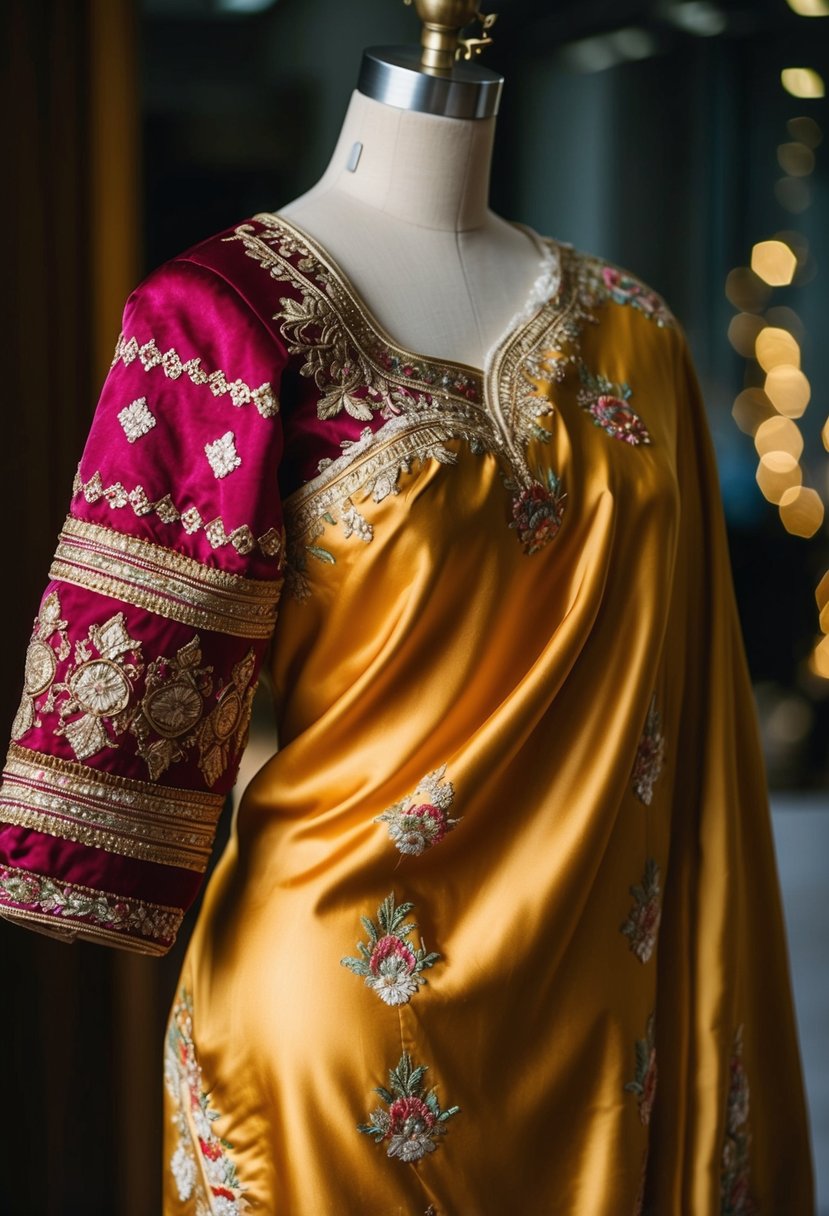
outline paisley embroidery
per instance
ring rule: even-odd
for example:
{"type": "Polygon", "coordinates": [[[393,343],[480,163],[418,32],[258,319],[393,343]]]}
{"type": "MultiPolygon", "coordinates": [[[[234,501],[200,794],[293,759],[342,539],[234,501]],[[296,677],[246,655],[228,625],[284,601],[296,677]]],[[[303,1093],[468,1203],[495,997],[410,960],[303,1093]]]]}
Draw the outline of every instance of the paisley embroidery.
{"type": "Polygon", "coordinates": [[[404,854],[417,856],[442,841],[446,834],[456,826],[460,818],[449,818],[448,811],[454,800],[454,787],[451,781],[444,780],[445,764],[422,779],[412,794],[383,812],[373,821],[387,823],[389,835],[398,850],[404,854]]]}
{"type": "Polygon", "coordinates": [[[388,1158],[397,1158],[404,1162],[413,1162],[436,1150],[439,1138],[446,1133],[445,1123],[460,1111],[460,1107],[454,1106],[442,1111],[434,1088],[424,1094],[423,1081],[428,1066],[413,1066],[410,1056],[404,1052],[396,1068],[389,1070],[389,1089],[378,1087],[374,1090],[388,1106],[388,1111],[378,1108],[370,1113],[370,1123],[357,1125],[359,1131],[373,1137],[377,1143],[385,1143],[388,1158]]]}
{"type": "Polygon", "coordinates": [[[743,1043],[743,1025],[735,1032],[729,1068],[729,1084],[727,1096],[726,1123],[721,1164],[721,1216],[755,1216],[757,1208],[750,1192],[750,1159],[751,1137],[748,1125],[750,1100],[749,1085],[742,1059],[743,1043]]]}
{"type": "Polygon", "coordinates": [[[417,929],[418,925],[405,919],[415,906],[410,902],[395,906],[394,894],[390,893],[378,908],[377,923],[364,916],[360,918],[369,939],[368,944],[360,941],[357,945],[361,958],[345,957],[339,961],[357,975],[364,977],[366,985],[387,1005],[394,1006],[408,1003],[420,986],[429,982],[421,973],[439,961],[441,956],[436,952],[426,953],[422,938],[420,947],[415,947],[407,940],[417,929]]]}
{"type": "Polygon", "coordinates": [[[560,480],[552,470],[546,472],[546,483],[537,480],[520,489],[513,482],[512,520],[509,527],[517,530],[518,538],[528,556],[539,551],[555,537],[562,523],[566,495],[561,490],[560,480]]]}
{"type": "Polygon", "coordinates": [[[651,444],[651,438],[643,421],[628,403],[633,392],[627,383],[617,385],[600,375],[594,375],[582,364],[579,369],[582,386],[578,394],[578,403],[591,417],[595,425],[605,430],[608,435],[634,446],[651,444]]]}
{"type": "Polygon", "coordinates": [[[661,731],[661,718],[656,703],[655,693],[651,700],[644,728],[639,742],[631,776],[632,788],[637,798],[645,805],[650,805],[653,799],[654,788],[663,770],[665,755],[665,738],[661,731]]]}
{"type": "Polygon", "coordinates": [[[645,1125],[649,1123],[656,1091],[657,1071],[654,1029],[654,1015],[651,1014],[647,1022],[645,1039],[637,1041],[635,1045],[635,1059],[636,1067],[634,1080],[625,1084],[624,1091],[636,1094],[640,1121],[645,1125]]]}
{"type": "Polygon", "coordinates": [[[651,958],[656,943],[661,916],[661,895],[659,866],[654,859],[647,859],[642,883],[631,887],[630,892],[634,897],[635,903],[626,920],[621,927],[621,931],[629,940],[631,950],[642,963],[646,963],[651,958]]]}
{"type": "Polygon", "coordinates": [[[196,1212],[218,1216],[241,1216],[249,1207],[232,1158],[233,1145],[216,1133],[213,1126],[222,1114],[211,1105],[198,1060],[193,1035],[193,1001],[188,991],[183,987],[173,1008],[167,1035],[165,1054],[165,1085],[173,1108],[172,1120],[179,1137],[169,1163],[181,1203],[195,1200],[196,1212]]]}

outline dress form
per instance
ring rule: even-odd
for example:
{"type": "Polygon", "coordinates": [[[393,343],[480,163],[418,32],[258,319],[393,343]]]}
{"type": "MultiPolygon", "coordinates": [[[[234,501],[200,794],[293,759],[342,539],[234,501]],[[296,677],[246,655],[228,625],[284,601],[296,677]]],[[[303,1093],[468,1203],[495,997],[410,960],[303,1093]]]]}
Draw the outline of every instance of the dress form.
{"type": "Polygon", "coordinates": [[[488,207],[489,175],[496,118],[460,119],[392,106],[354,91],[332,159],[322,178],[312,189],[280,210],[281,214],[319,242],[341,267],[364,302],[398,344],[415,352],[482,367],[487,354],[525,302],[539,271],[540,249],[530,235],[494,214],[488,207]]]}

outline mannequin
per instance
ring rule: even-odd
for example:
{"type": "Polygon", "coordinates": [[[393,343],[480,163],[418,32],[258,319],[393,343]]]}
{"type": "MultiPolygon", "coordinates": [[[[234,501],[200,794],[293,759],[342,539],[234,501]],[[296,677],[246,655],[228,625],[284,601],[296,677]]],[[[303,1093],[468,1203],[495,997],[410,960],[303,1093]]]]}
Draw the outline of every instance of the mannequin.
{"type": "MultiPolygon", "coordinates": [[[[541,252],[535,235],[496,216],[488,207],[489,179],[496,115],[474,118],[448,116],[457,87],[479,93],[500,79],[482,69],[461,67],[448,74],[454,88],[438,98],[396,94],[397,106],[381,99],[395,94],[385,78],[381,86],[366,75],[366,62],[377,63],[378,53],[369,51],[329,166],[316,186],[280,210],[280,214],[317,240],[338,264],[366,306],[398,344],[414,351],[482,368],[488,353],[527,299],[539,271],[541,252]]],[[[413,76],[400,55],[389,52],[381,60],[389,75],[413,76]]],[[[494,108],[498,100],[477,108],[494,108]]]]}

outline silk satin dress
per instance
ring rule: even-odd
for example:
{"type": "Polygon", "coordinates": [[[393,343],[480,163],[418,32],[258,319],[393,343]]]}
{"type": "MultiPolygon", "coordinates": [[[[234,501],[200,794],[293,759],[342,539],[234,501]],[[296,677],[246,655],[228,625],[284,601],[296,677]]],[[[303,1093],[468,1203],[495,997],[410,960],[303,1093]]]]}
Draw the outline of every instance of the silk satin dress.
{"type": "Polygon", "coordinates": [[[808,1136],[761,752],[734,598],[713,454],[686,335],[664,300],[632,274],[564,243],[536,237],[540,269],[525,306],[480,369],[411,353],[386,333],[324,250],[285,219],[267,213],[204,242],[158,269],[131,295],[32,635],[0,800],[0,898],[3,915],[48,932],[160,955],[170,947],[207,866],[216,819],[234,780],[260,671],[273,694],[279,745],[245,790],[228,845],[211,878],[183,967],[165,1046],[165,1216],[619,1216],[810,1215],[812,1208],[808,1136]]]}

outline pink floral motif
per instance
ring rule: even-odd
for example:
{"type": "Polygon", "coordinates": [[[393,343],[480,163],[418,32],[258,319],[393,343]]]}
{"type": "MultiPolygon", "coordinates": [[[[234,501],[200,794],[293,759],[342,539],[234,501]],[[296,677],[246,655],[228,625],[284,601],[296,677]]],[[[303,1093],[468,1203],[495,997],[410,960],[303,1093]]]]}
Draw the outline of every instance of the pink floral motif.
{"type": "Polygon", "coordinates": [[[387,1145],[387,1156],[406,1162],[413,1162],[436,1150],[439,1137],[446,1133],[446,1121],[461,1111],[457,1105],[442,1111],[434,1088],[424,1094],[423,1081],[427,1066],[414,1067],[410,1056],[404,1052],[396,1068],[389,1070],[390,1088],[378,1087],[375,1091],[389,1107],[388,1111],[378,1108],[371,1113],[369,1124],[358,1124],[358,1130],[387,1145]]]}
{"type": "Polygon", "coordinates": [[[210,1106],[196,1054],[192,1023],[193,1003],[189,992],[182,988],[172,1012],[165,1050],[165,1082],[173,1108],[173,1121],[178,1133],[178,1142],[169,1163],[181,1203],[195,1199],[197,1212],[211,1212],[219,1216],[240,1216],[249,1209],[234,1163],[229,1155],[234,1147],[214,1131],[212,1126],[221,1114],[210,1106]]]}
{"type": "Polygon", "coordinates": [[[527,555],[531,555],[545,547],[557,534],[562,523],[566,494],[561,491],[560,480],[552,470],[547,470],[544,481],[535,481],[517,492],[512,502],[513,519],[509,526],[515,529],[527,555]]]}
{"type": "Polygon", "coordinates": [[[454,788],[451,782],[443,779],[447,768],[443,765],[422,779],[413,794],[384,811],[373,822],[387,822],[389,835],[400,852],[409,855],[417,856],[442,841],[448,832],[459,822],[459,818],[450,818],[448,812],[454,799],[454,788]]]}
{"type": "Polygon", "coordinates": [[[578,394],[578,403],[591,417],[594,423],[612,437],[634,446],[651,444],[651,439],[645,424],[629,403],[633,391],[627,383],[616,384],[603,376],[591,373],[584,364],[580,364],[580,377],[582,386],[578,394]]]}
{"type": "Polygon", "coordinates": [[[639,742],[631,776],[632,788],[637,798],[645,805],[650,805],[653,799],[654,787],[663,770],[665,755],[665,739],[661,731],[661,718],[656,705],[655,693],[651,700],[644,728],[639,742]]]}
{"type": "Polygon", "coordinates": [[[721,1216],[755,1216],[757,1208],[750,1190],[750,1159],[751,1135],[748,1126],[750,1099],[748,1079],[742,1060],[743,1042],[743,1028],[741,1024],[735,1034],[729,1068],[729,1087],[727,1097],[726,1124],[721,1163],[721,1216]]]}
{"type": "Polygon", "coordinates": [[[615,267],[603,265],[601,275],[602,283],[610,298],[618,304],[631,306],[648,317],[654,320],[661,326],[674,324],[672,315],[660,296],[648,288],[639,280],[615,267]]]}
{"type": "Polygon", "coordinates": [[[654,1025],[654,1015],[651,1014],[647,1022],[645,1039],[636,1041],[635,1054],[636,1068],[634,1080],[625,1084],[624,1091],[636,1093],[640,1120],[645,1126],[649,1123],[656,1091],[657,1079],[657,1070],[654,1025]]]}
{"type": "Polygon", "coordinates": [[[415,906],[409,902],[396,906],[393,892],[385,898],[378,910],[376,923],[367,917],[360,917],[368,936],[368,943],[361,941],[357,945],[361,957],[344,957],[340,963],[365,979],[366,985],[386,1004],[395,1006],[407,1003],[418,990],[419,986],[428,983],[422,972],[439,961],[440,955],[434,952],[427,954],[422,940],[419,948],[413,949],[406,939],[417,930],[417,925],[405,919],[415,906]]]}
{"type": "Polygon", "coordinates": [[[647,859],[645,867],[645,871],[642,883],[631,887],[630,892],[634,897],[635,902],[626,920],[621,927],[621,931],[629,940],[631,950],[644,965],[651,958],[656,943],[661,916],[661,895],[659,866],[654,859],[647,859]]]}

